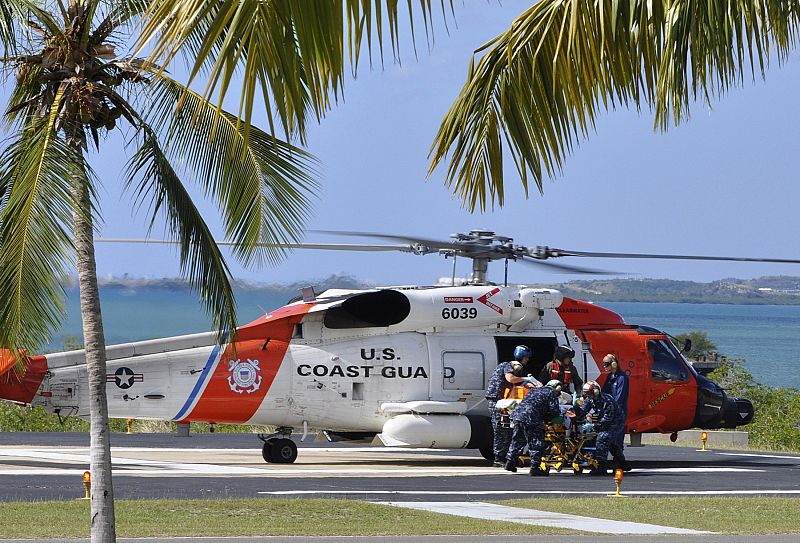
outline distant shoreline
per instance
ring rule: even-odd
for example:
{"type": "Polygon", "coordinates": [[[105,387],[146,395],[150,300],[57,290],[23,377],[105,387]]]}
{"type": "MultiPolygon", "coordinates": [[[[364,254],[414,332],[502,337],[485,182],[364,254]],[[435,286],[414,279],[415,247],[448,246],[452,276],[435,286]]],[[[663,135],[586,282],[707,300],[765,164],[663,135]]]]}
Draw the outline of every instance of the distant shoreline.
{"type": "MultiPolygon", "coordinates": [[[[583,280],[554,284],[538,284],[533,286],[559,289],[565,296],[593,302],[685,303],[700,304],[776,305],[800,305],[800,277],[786,276],[767,276],[747,280],[728,278],[706,283],[660,279],[629,279],[583,280]]],[[[241,281],[233,281],[236,292],[262,293],[292,297],[298,294],[303,287],[312,286],[319,292],[329,288],[363,289],[377,286],[349,275],[340,274],[319,278],[290,283],[257,283],[241,281]]],[[[161,289],[187,293],[191,292],[189,285],[180,278],[157,278],[107,277],[98,279],[102,289],[113,290],[135,291],[139,289],[161,289]]],[[[64,287],[69,290],[77,288],[75,278],[68,278],[64,283],[64,287]]]]}

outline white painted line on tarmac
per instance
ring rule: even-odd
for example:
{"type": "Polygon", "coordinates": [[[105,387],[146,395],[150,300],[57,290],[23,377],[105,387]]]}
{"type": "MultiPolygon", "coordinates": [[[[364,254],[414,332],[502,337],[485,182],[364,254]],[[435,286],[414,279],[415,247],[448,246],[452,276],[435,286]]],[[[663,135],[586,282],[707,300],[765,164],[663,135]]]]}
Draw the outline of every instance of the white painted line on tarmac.
{"type": "Polygon", "coordinates": [[[481,502],[376,502],[387,505],[465,517],[569,529],[594,533],[647,535],[656,534],[709,534],[710,532],[639,523],[595,518],[493,504],[481,502]]]}
{"type": "Polygon", "coordinates": [[[767,454],[743,453],[717,453],[721,455],[732,456],[759,457],[764,458],[789,459],[800,461],[800,456],[775,455],[767,454]]]}
{"type": "Polygon", "coordinates": [[[631,473],[639,472],[656,473],[721,473],[752,472],[765,472],[765,469],[747,468],[715,467],[683,467],[679,468],[645,468],[643,469],[637,468],[631,471],[631,473]]]}
{"type": "MultiPolygon", "coordinates": [[[[155,473],[165,475],[171,473],[217,474],[244,475],[261,474],[264,470],[253,468],[244,468],[237,466],[226,466],[213,464],[193,463],[183,463],[114,457],[112,453],[112,463],[117,466],[142,466],[162,468],[163,471],[157,471],[147,472],[148,475],[155,473]]],[[[88,454],[67,454],[59,452],[28,449],[0,450],[0,456],[42,459],[48,461],[57,461],[87,464],[91,462],[88,454]]],[[[11,475],[19,474],[7,472],[20,472],[34,474],[35,470],[0,470],[0,474],[11,475]]],[[[118,470],[120,474],[127,473],[135,474],[138,470],[118,470]]],[[[54,472],[69,471],[69,469],[61,470],[57,468],[51,468],[54,472]]],[[[37,470],[44,473],[47,469],[37,470]]]]}
{"type": "MultiPolygon", "coordinates": [[[[608,495],[611,491],[610,489],[605,491],[539,490],[475,490],[459,491],[449,490],[435,491],[375,490],[296,490],[274,491],[260,491],[256,494],[265,495],[400,495],[423,496],[448,495],[469,496],[494,496],[517,495],[521,496],[540,495],[608,495]]],[[[800,490],[781,490],[777,489],[761,490],[715,490],[693,491],[624,491],[623,495],[660,496],[671,496],[740,495],[800,495],[800,490]]]]}

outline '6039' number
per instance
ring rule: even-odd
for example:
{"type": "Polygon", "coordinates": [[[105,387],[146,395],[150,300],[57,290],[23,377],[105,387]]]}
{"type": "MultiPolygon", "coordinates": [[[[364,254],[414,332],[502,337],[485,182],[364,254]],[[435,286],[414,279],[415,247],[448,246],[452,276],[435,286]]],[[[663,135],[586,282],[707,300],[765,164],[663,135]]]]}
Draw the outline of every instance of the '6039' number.
{"type": "Polygon", "coordinates": [[[442,311],[442,319],[473,319],[477,317],[477,308],[443,308],[442,311]]]}

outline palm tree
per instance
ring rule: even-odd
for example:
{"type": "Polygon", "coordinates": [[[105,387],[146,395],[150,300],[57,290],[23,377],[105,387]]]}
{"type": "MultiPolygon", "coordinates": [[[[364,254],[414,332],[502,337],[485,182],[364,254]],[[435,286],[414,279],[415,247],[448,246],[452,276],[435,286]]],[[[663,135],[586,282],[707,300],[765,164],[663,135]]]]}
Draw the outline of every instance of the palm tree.
{"type": "Polygon", "coordinates": [[[728,2],[698,2],[686,0],[629,1],[601,0],[541,0],[520,15],[508,30],[476,51],[466,82],[444,118],[431,149],[430,172],[447,160],[446,181],[470,210],[504,204],[504,151],[510,154],[527,196],[531,181],[541,193],[543,178],[559,174],[566,158],[593,127],[597,115],[622,105],[654,111],[654,128],[664,130],[689,118],[691,102],[699,98],[710,103],[747,78],[764,77],[767,65],[773,57],[781,64],[796,44],[800,27],[800,2],[793,0],[736,0],[728,2]]]}
{"type": "Polygon", "coordinates": [[[63,317],[63,292],[60,281],[77,260],[90,398],[92,492],[91,509],[91,541],[115,541],[115,525],[106,390],[106,359],[93,242],[100,215],[96,193],[98,181],[89,163],[90,151],[99,151],[107,133],[126,125],[129,145],[136,148],[124,174],[133,205],[148,205],[151,213],[151,229],[157,217],[164,216],[169,233],[179,242],[180,270],[198,292],[212,316],[222,341],[226,330],[235,330],[236,314],[228,268],[210,230],[187,191],[187,180],[195,181],[217,204],[224,219],[227,236],[237,243],[233,254],[246,264],[277,260],[283,252],[273,245],[296,241],[307,217],[309,196],[315,191],[314,160],[309,154],[260,130],[215,107],[158,68],[116,52],[147,8],[143,0],[4,0],[0,5],[0,38],[6,56],[2,59],[12,91],[3,120],[11,129],[0,156],[0,320],[0,345],[13,351],[40,348],[63,317]]]}
{"type": "MultiPolygon", "coordinates": [[[[681,0],[539,0],[521,14],[504,33],[477,49],[468,70],[467,81],[446,115],[431,147],[430,172],[446,162],[446,182],[470,211],[504,204],[504,155],[510,154],[526,195],[533,184],[541,193],[543,178],[559,174],[567,157],[590,132],[597,114],[623,106],[654,111],[654,127],[663,130],[688,118],[691,101],[699,98],[711,103],[748,77],[763,76],[770,59],[782,63],[795,46],[800,28],[800,0],[737,0],[722,3],[681,0]]],[[[269,94],[292,98],[279,113],[283,125],[302,134],[306,117],[323,115],[330,105],[329,95],[339,96],[342,84],[341,44],[347,43],[351,64],[357,64],[363,37],[375,27],[378,45],[382,43],[380,22],[385,14],[393,53],[398,50],[398,2],[377,0],[342,0],[326,2],[294,2],[286,0],[263,2],[203,2],[196,0],[151,0],[151,18],[143,33],[144,39],[156,39],[154,51],[159,58],[173,56],[182,44],[190,44],[196,60],[193,76],[207,68],[210,75],[206,96],[228,91],[234,66],[243,67],[243,105],[252,106],[258,88],[269,105],[269,94]],[[287,29],[294,26],[298,56],[307,60],[314,51],[320,56],[309,73],[291,73],[290,56],[275,63],[270,46],[281,27],[271,24],[275,20],[285,21],[287,29]],[[300,100],[299,81],[308,82],[308,100],[300,100]]],[[[428,35],[435,11],[428,0],[417,3],[428,35]]]]}
{"type": "MultiPolygon", "coordinates": [[[[269,118],[270,128],[298,138],[304,144],[308,118],[319,121],[342,95],[348,68],[354,75],[365,50],[371,65],[373,49],[377,49],[380,61],[384,63],[384,42],[388,41],[394,61],[400,59],[399,24],[403,11],[409,18],[413,44],[420,29],[413,24],[416,17],[422,17],[425,36],[430,43],[433,37],[433,8],[430,0],[417,1],[415,10],[410,1],[404,6],[395,0],[346,0],[306,1],[288,0],[207,2],[200,0],[148,0],[150,5],[140,37],[140,47],[151,43],[150,58],[168,63],[181,52],[193,59],[190,82],[201,75],[209,75],[204,95],[208,100],[216,96],[220,103],[236,78],[241,80],[240,116],[249,124],[253,111],[263,107],[269,118]]],[[[447,3],[452,11],[452,0],[439,0],[442,19],[447,20],[447,3]]]]}

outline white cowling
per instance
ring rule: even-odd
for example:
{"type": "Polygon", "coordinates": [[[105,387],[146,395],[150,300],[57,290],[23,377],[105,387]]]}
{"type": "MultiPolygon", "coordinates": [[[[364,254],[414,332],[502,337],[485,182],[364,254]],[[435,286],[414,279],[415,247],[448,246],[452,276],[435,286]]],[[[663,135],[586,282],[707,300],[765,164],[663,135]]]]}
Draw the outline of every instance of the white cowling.
{"type": "Polygon", "coordinates": [[[376,436],[372,444],[397,447],[413,447],[446,449],[453,448],[465,448],[471,439],[471,426],[469,420],[464,415],[434,415],[402,414],[389,419],[384,425],[381,433],[376,436]]]}

